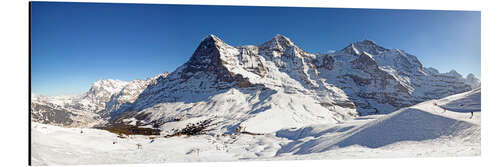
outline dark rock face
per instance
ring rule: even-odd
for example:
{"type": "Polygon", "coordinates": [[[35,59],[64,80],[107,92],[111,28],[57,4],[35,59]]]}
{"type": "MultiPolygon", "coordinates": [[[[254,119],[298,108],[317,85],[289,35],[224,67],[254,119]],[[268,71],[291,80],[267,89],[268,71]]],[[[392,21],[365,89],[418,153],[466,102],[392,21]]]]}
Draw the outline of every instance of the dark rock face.
{"type": "Polygon", "coordinates": [[[199,72],[204,72],[211,73],[215,74],[217,80],[219,81],[231,83],[234,79],[230,72],[223,66],[226,62],[221,59],[221,54],[220,52],[223,46],[223,42],[215,36],[211,35],[201,42],[200,44],[185,66],[181,73],[181,79],[188,79],[193,76],[192,74],[199,72]]]}
{"type": "MultiPolygon", "coordinates": [[[[322,62],[320,63],[322,64],[318,64],[318,68],[324,68],[328,70],[333,70],[334,68],[335,61],[333,57],[328,55],[324,55],[326,56],[324,57],[322,62]]],[[[319,62],[314,62],[317,63],[319,62]]]]}
{"type": "Polygon", "coordinates": [[[398,108],[405,107],[410,104],[404,102],[408,101],[404,95],[409,95],[409,90],[399,83],[393,76],[382,70],[379,67],[375,60],[369,55],[365,52],[362,52],[356,59],[351,62],[353,68],[364,72],[370,75],[368,79],[362,79],[354,75],[347,75],[356,83],[360,86],[362,91],[356,95],[362,98],[373,99],[380,103],[385,104],[389,104],[398,108]]]}

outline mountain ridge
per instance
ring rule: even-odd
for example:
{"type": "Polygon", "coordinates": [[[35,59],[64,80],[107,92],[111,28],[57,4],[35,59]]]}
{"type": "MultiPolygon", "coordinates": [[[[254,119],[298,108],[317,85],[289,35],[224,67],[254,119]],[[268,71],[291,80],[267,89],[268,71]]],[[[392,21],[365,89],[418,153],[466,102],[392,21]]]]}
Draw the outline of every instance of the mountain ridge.
{"type": "Polygon", "coordinates": [[[284,128],[297,127],[317,123],[335,123],[361,115],[381,113],[386,113],[427,100],[467,91],[479,81],[470,76],[468,81],[460,75],[442,73],[432,68],[425,68],[416,57],[398,49],[386,49],[369,40],[357,41],[336,52],[320,54],[312,54],[303,50],[287,37],[278,34],[270,40],[258,45],[246,45],[233,47],[212,34],[202,40],[188,61],[169,74],[154,80],[156,82],[142,82],[140,92],[135,92],[129,100],[118,100],[122,95],[115,93],[106,104],[105,112],[99,114],[113,123],[123,123],[139,125],[154,125],[165,130],[173,123],[190,122],[201,119],[213,119],[220,124],[215,126],[218,132],[225,133],[233,132],[239,127],[257,133],[270,132],[284,128]],[[261,127],[269,121],[281,122],[281,125],[272,127],[261,127]]]}

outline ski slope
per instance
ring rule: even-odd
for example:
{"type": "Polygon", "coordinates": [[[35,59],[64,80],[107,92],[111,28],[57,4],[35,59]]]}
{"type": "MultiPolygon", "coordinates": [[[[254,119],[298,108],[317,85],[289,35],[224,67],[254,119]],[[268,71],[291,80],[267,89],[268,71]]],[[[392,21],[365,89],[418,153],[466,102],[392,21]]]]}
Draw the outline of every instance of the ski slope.
{"type": "Polygon", "coordinates": [[[372,115],[359,117],[355,119],[337,123],[309,125],[302,127],[283,129],[261,135],[238,134],[226,135],[219,135],[179,136],[167,138],[156,136],[153,142],[148,136],[130,136],[126,138],[118,138],[116,134],[96,129],[65,128],[37,123],[32,123],[32,161],[33,165],[104,164],[184,162],[203,161],[267,160],[312,159],[380,158],[413,157],[472,156],[477,156],[481,154],[480,134],[481,126],[480,98],[481,94],[480,88],[471,91],[447,97],[442,99],[423,102],[414,106],[400,109],[388,115],[372,115]],[[469,112],[474,112],[473,118],[469,112]],[[445,112],[442,107],[448,108],[445,112]],[[139,149],[137,144],[141,145],[139,149]]]}
{"type": "Polygon", "coordinates": [[[288,130],[278,131],[276,135],[294,140],[278,151],[277,155],[282,155],[281,159],[303,159],[331,157],[340,158],[399,157],[428,156],[475,156],[480,155],[480,134],[481,130],[480,97],[480,88],[471,91],[451,96],[438,100],[427,101],[410,107],[401,109],[388,115],[380,116],[371,116],[361,117],[353,121],[336,126],[321,126],[307,127],[296,130],[288,130]],[[442,110],[441,105],[450,107],[447,111],[442,110]],[[470,112],[476,112],[471,119],[470,112]],[[304,155],[295,158],[294,155],[304,155]]]}

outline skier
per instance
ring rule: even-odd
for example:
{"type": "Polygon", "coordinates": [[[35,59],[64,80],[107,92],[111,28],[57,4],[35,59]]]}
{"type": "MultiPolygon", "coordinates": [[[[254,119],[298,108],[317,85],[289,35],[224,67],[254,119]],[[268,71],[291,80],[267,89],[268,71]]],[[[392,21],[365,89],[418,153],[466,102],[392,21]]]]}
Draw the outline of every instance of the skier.
{"type": "MultiPolygon", "coordinates": [[[[433,104],[434,106],[439,108],[439,107],[436,101],[434,101],[433,104]]],[[[437,109],[436,112],[439,112],[437,109]]]]}
{"type": "Polygon", "coordinates": [[[149,142],[152,143],[154,142],[154,139],[153,139],[149,142]]]}
{"type": "Polygon", "coordinates": [[[474,118],[473,117],[473,112],[471,110],[470,114],[471,113],[470,119],[474,118]]]}
{"type": "Polygon", "coordinates": [[[83,130],[81,130],[81,134],[83,134],[83,130]]]}

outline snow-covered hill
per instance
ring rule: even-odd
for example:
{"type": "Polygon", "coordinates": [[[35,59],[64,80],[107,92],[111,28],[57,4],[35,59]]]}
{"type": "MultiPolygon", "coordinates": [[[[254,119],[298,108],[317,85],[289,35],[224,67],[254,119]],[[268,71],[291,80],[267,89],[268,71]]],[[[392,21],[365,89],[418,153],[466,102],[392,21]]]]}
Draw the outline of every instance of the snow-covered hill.
{"type": "Polygon", "coordinates": [[[480,139],[481,124],[480,101],[480,88],[471,91],[436,100],[431,100],[398,110],[388,115],[371,115],[363,116],[338,124],[331,123],[323,124],[316,124],[300,128],[289,128],[262,135],[253,135],[241,133],[226,135],[211,134],[186,137],[181,135],[167,138],[158,135],[153,141],[148,136],[134,135],[124,138],[120,138],[115,134],[103,130],[82,128],[65,128],[49,125],[36,123],[32,124],[31,132],[32,138],[32,161],[34,165],[56,165],[138,163],[152,163],[206,161],[260,160],[319,159],[374,158],[464,156],[476,156],[481,154],[480,139]],[[444,113],[443,106],[450,107],[444,113]],[[474,112],[474,116],[470,118],[470,112],[474,112]]]}
{"type": "MultiPolygon", "coordinates": [[[[431,100],[409,107],[400,109],[390,114],[381,116],[369,116],[357,119],[349,123],[337,126],[325,126],[307,127],[295,130],[286,130],[277,132],[277,136],[287,137],[296,141],[284,147],[279,153],[305,154],[323,152],[357,145],[370,148],[385,148],[398,143],[407,143],[430,142],[431,144],[451,141],[469,147],[474,146],[475,151],[479,151],[480,145],[480,124],[481,120],[480,107],[480,88],[475,90],[452,96],[438,100],[431,100]],[[445,111],[439,105],[452,106],[445,111]],[[476,112],[472,118],[470,112],[476,112]],[[460,106],[452,105],[455,103],[460,103],[460,106]],[[313,138],[304,138],[309,136],[316,136],[313,138]],[[355,122],[368,122],[359,124],[355,122]]],[[[463,146],[456,146],[463,150],[463,146]]]]}

